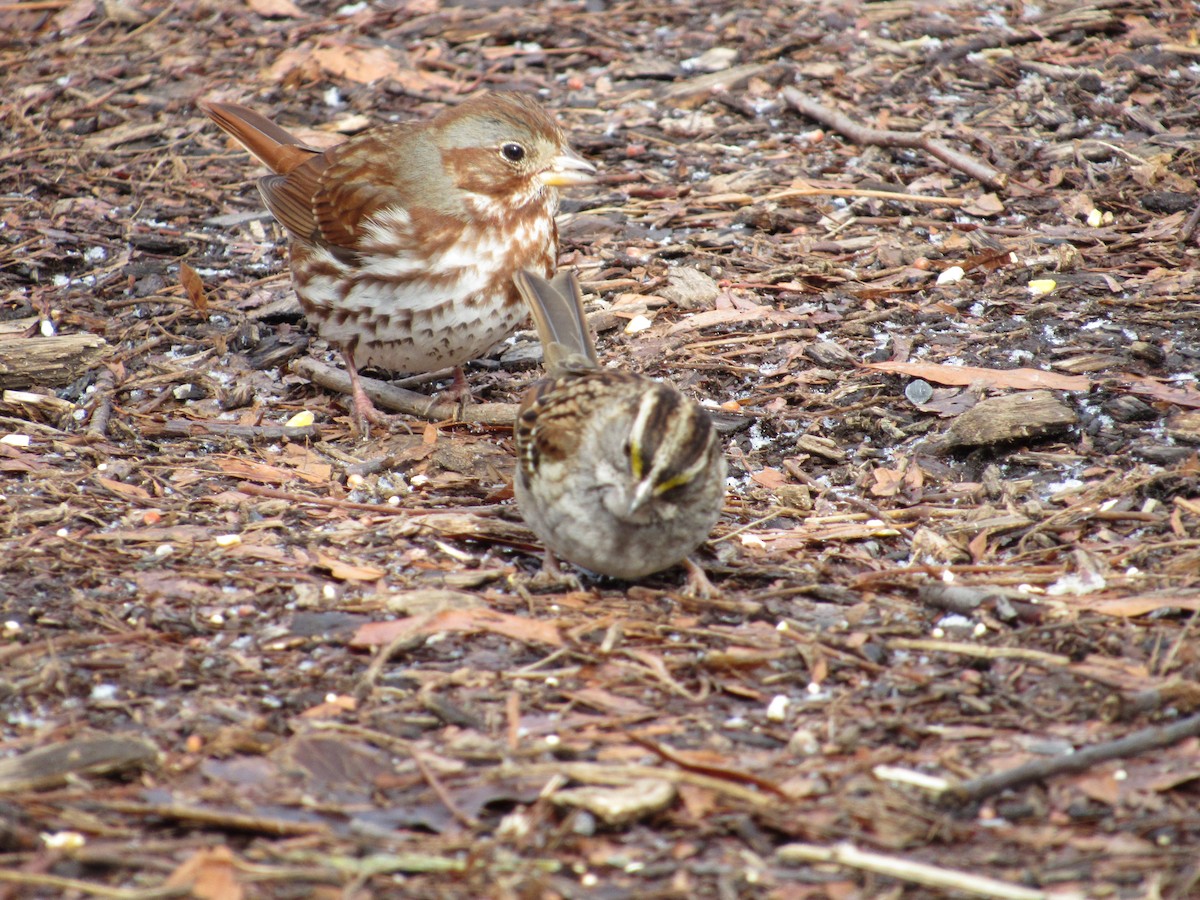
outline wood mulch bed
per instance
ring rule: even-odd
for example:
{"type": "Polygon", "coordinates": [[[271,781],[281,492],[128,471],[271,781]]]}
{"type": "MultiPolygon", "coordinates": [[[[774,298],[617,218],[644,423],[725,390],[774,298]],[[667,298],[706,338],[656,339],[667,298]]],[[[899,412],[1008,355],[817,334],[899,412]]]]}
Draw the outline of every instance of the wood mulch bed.
{"type": "Polygon", "coordinates": [[[1200,895],[1200,242],[1200,54],[1193,3],[798,2],[457,4],[17,0],[0,13],[0,897],[341,897],[1182,898],[1200,895]],[[711,407],[725,438],[731,478],[725,513],[699,558],[715,590],[691,593],[680,569],[632,585],[581,574],[581,590],[535,591],[540,550],[511,501],[512,405],[537,373],[537,344],[525,332],[468,371],[477,405],[418,416],[436,384],[386,385],[409,427],[354,433],[336,353],[308,331],[290,290],[285,248],[252,183],[261,171],[197,110],[201,96],[243,101],[316,142],[378,122],[421,118],[481,87],[536,92],[603,175],[563,197],[561,263],[579,269],[604,362],[669,380],[711,407]]]}

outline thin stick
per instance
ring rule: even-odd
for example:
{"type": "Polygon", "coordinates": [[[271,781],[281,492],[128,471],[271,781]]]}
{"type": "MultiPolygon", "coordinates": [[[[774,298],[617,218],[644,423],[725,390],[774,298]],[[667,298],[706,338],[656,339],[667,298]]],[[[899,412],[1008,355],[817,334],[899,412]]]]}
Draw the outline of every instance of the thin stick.
{"type": "Polygon", "coordinates": [[[946,795],[963,803],[977,801],[1009,789],[1044,780],[1054,775],[1081,772],[1105,761],[1136,755],[1175,744],[1189,737],[1200,735],[1200,715],[1195,715],[1166,726],[1156,726],[1144,729],[1123,738],[1091,746],[1076,752],[1036,760],[1006,770],[972,779],[950,787],[946,795]]]}
{"type": "MultiPolygon", "coordinates": [[[[298,504],[305,504],[334,509],[355,510],[380,514],[420,516],[444,514],[447,510],[439,508],[404,507],[351,501],[291,492],[242,481],[236,488],[237,492],[269,498],[286,500],[298,504]]],[[[457,511],[475,514],[494,513],[504,507],[495,504],[476,506],[460,505],[457,511]]]]}
{"type": "Polygon", "coordinates": [[[1180,230],[1179,235],[1179,240],[1184,243],[1189,242],[1192,238],[1200,221],[1200,203],[1197,204],[1180,230]]]}
{"type": "Polygon", "coordinates": [[[772,201],[794,197],[807,196],[830,196],[855,198],[866,197],[942,206],[959,207],[967,203],[966,198],[954,198],[941,195],[935,196],[869,189],[811,187],[789,188],[753,199],[760,201],[772,201]]]}
{"type": "Polygon", "coordinates": [[[999,190],[1007,186],[1009,177],[982,161],[953,149],[940,141],[921,133],[871,128],[855,122],[847,116],[828,108],[805,96],[793,87],[783,89],[784,99],[801,113],[826,125],[857,144],[920,149],[987,186],[999,190]]]}
{"type": "Polygon", "coordinates": [[[65,894],[71,891],[112,900],[157,900],[168,898],[192,896],[190,885],[144,889],[131,889],[115,888],[82,880],[42,873],[24,872],[0,869],[0,882],[4,882],[33,887],[53,887],[65,894]]]}
{"type": "Polygon", "coordinates": [[[442,803],[458,822],[472,829],[479,829],[481,824],[478,820],[464,812],[460,809],[425,761],[415,748],[410,750],[410,755],[426,781],[442,803]]]}
{"type": "Polygon", "coordinates": [[[1082,900],[1083,895],[1075,893],[1053,893],[1024,887],[987,877],[890,856],[862,851],[850,844],[843,843],[831,848],[817,845],[801,844],[786,845],[778,849],[776,857],[785,862],[817,862],[832,863],[882,875],[907,882],[994,900],[1082,900]]]}
{"type": "Polygon", "coordinates": [[[225,422],[198,420],[168,419],[162,423],[162,434],[174,437],[193,437],[207,434],[238,438],[249,440],[279,440],[285,438],[298,441],[319,440],[321,436],[319,425],[291,426],[274,424],[262,425],[245,425],[232,422],[225,422]]]}
{"type": "Polygon", "coordinates": [[[928,639],[898,639],[887,641],[887,648],[931,652],[944,652],[984,659],[1017,659],[1037,664],[1056,667],[1064,667],[1069,665],[1071,661],[1069,657],[1031,649],[1015,647],[996,647],[960,642],[943,641],[928,639]]]}

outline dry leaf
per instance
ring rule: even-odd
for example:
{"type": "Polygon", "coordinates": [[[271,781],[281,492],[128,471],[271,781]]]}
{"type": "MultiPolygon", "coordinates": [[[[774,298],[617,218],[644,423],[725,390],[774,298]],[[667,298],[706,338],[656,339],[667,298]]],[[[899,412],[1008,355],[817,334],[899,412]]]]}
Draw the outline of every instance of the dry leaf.
{"type": "Polygon", "coordinates": [[[1003,214],[1005,210],[1003,203],[995,193],[989,193],[973,199],[969,199],[962,205],[961,210],[969,215],[981,217],[988,217],[1003,214]]]}
{"type": "Polygon", "coordinates": [[[1069,376],[1041,370],[1025,368],[1000,370],[980,367],[886,361],[878,363],[863,364],[864,368],[921,378],[941,384],[962,386],[982,384],[992,388],[1005,388],[1019,390],[1049,389],[1054,390],[1088,390],[1092,386],[1088,378],[1081,376],[1069,376]]]}
{"type": "Polygon", "coordinates": [[[315,554],[316,560],[316,565],[327,570],[333,578],[345,581],[376,581],[388,575],[386,570],[369,566],[364,566],[339,560],[327,554],[319,552],[315,554]]]}
{"type": "Polygon", "coordinates": [[[101,476],[96,476],[97,482],[119,496],[132,500],[148,501],[152,498],[150,493],[140,486],[128,484],[101,476]]]}
{"type": "Polygon", "coordinates": [[[787,483],[789,478],[778,469],[768,467],[755,472],[751,473],[751,477],[754,482],[764,487],[775,489],[787,483]]]}
{"type": "Polygon", "coordinates": [[[395,621],[370,623],[361,627],[349,643],[354,647],[366,647],[389,644],[398,637],[427,635],[445,631],[469,633],[487,631],[524,642],[560,646],[564,643],[556,625],[550,622],[504,614],[489,608],[449,609],[431,616],[417,616],[395,621]]]}
{"type": "Polygon", "coordinates": [[[172,872],[164,884],[169,888],[190,888],[192,897],[202,900],[243,900],[244,891],[237,878],[235,857],[226,846],[218,846],[210,849],[199,850],[172,872]]]}
{"type": "Polygon", "coordinates": [[[215,461],[224,474],[253,482],[267,484],[286,484],[292,481],[296,475],[277,467],[246,458],[220,458],[215,461]]]}
{"type": "Polygon", "coordinates": [[[1162,610],[1181,609],[1200,613],[1200,596],[1193,594],[1182,596],[1167,594],[1150,594],[1116,598],[1085,598],[1080,602],[1072,602],[1073,607],[1111,616],[1127,618],[1137,617],[1162,610]]]}
{"type": "Polygon", "coordinates": [[[383,47],[363,48],[342,46],[322,48],[312,51],[312,57],[323,70],[332,75],[347,78],[358,83],[369,84],[383,79],[396,77],[403,68],[396,52],[383,47]]]}
{"type": "Polygon", "coordinates": [[[180,262],[180,281],[186,292],[189,299],[198,312],[206,313],[208,308],[206,295],[204,289],[202,280],[198,273],[189,265],[185,262],[180,262]]]}
{"type": "Polygon", "coordinates": [[[247,4],[252,11],[265,18],[307,18],[307,14],[290,0],[247,0],[247,4]]]}

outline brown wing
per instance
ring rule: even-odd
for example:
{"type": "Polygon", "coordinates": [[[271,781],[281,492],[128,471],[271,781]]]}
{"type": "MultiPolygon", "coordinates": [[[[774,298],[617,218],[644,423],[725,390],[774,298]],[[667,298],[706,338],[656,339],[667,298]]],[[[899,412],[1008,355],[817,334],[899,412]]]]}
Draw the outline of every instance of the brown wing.
{"type": "MultiPolygon", "coordinates": [[[[351,252],[358,250],[368,219],[385,210],[413,210],[430,206],[424,200],[431,192],[436,196],[454,195],[441,168],[438,152],[429,142],[423,126],[384,126],[356,136],[308,160],[283,177],[267,177],[259,184],[271,213],[296,237],[351,252]]],[[[397,225],[395,252],[403,252],[407,247],[407,229],[397,225]]]]}
{"type": "Polygon", "coordinates": [[[559,377],[542,379],[528,389],[522,399],[514,431],[521,469],[527,478],[542,462],[554,463],[577,457],[578,449],[584,433],[580,426],[607,397],[610,402],[614,392],[628,402],[636,402],[639,395],[633,388],[644,380],[638,375],[606,369],[598,369],[589,366],[577,367],[566,366],[559,377]]]}
{"type": "Polygon", "coordinates": [[[530,387],[523,397],[514,428],[514,435],[519,454],[519,465],[525,477],[529,477],[542,461],[556,462],[570,457],[575,453],[581,438],[576,411],[580,402],[585,402],[590,391],[585,377],[566,376],[561,378],[540,380],[530,387]]]}

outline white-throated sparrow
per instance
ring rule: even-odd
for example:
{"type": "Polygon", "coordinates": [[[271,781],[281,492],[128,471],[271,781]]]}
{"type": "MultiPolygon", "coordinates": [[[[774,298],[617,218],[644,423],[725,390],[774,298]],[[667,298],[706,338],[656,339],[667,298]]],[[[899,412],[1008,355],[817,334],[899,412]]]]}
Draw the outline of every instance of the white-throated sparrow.
{"type": "Polygon", "coordinates": [[[598,573],[626,579],[640,578],[680,562],[707,537],[723,506],[726,465],[718,435],[704,409],[672,387],[637,374],[600,368],[584,316],[579,282],[573,272],[561,272],[551,281],[524,270],[514,280],[530,307],[544,350],[547,375],[524,394],[514,431],[518,460],[514,483],[515,496],[526,522],[553,554],[598,573]]]}

